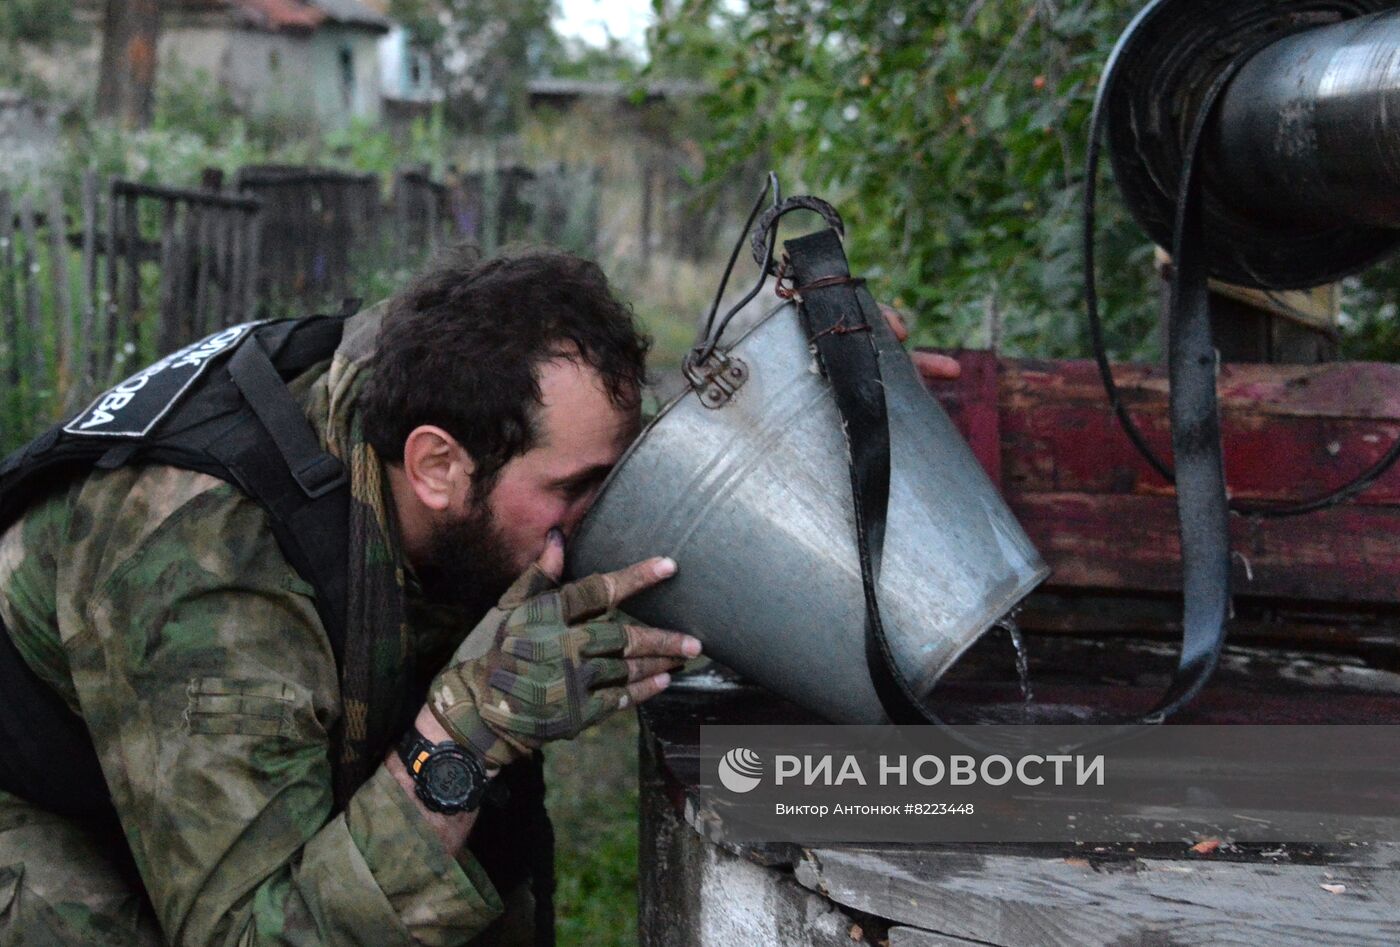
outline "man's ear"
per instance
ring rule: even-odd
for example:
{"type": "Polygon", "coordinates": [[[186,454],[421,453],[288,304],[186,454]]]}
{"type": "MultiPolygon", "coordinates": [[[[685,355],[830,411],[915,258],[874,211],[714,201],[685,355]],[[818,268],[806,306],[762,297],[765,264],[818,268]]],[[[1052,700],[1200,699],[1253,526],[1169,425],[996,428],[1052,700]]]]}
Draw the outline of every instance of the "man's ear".
{"type": "Polygon", "coordinates": [[[466,503],[471,486],[474,464],[466,450],[446,431],[434,425],[421,425],[410,432],[405,441],[403,469],[409,484],[421,504],[437,513],[460,507],[466,503]]]}

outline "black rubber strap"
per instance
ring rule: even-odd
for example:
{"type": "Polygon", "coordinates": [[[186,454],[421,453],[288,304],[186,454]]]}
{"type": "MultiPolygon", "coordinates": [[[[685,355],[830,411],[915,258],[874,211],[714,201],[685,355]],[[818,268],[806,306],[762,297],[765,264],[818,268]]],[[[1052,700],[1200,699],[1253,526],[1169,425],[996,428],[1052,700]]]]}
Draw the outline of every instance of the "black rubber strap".
{"type": "Polygon", "coordinates": [[[241,344],[230,360],[228,368],[234,382],[276,446],[296,482],[309,499],[318,499],[348,482],[344,464],[337,458],[322,449],[319,439],[300,407],[290,394],[256,335],[241,344]]]}
{"type": "MultiPolygon", "coordinates": [[[[1177,667],[1162,701],[1142,719],[1147,723],[1160,723],[1192,700],[1205,686],[1219,662],[1231,612],[1229,522],[1230,506],[1224,472],[1223,453],[1216,387],[1217,359],[1211,327],[1205,236],[1202,225],[1202,189],[1199,170],[1206,130],[1210,127],[1216,103],[1242,65],[1264,44],[1242,50],[1213,80],[1201,100],[1184,147],[1173,228],[1172,275],[1170,284],[1168,354],[1174,470],[1168,473],[1175,483],[1183,576],[1182,644],[1177,667]]],[[[1137,433],[1115,396],[1115,407],[1126,429],[1137,433]]],[[[1110,85],[1116,66],[1116,54],[1105,73],[1110,85]]],[[[1093,132],[1096,137],[1101,119],[1096,113],[1093,132]]],[[[1101,351],[1101,338],[1095,325],[1096,348],[1101,351]]],[[[1106,357],[1100,356],[1101,371],[1106,371],[1106,357]]]]}
{"type": "Polygon", "coordinates": [[[348,575],[345,560],[349,542],[349,481],[343,462],[322,449],[314,429],[273,365],[258,334],[246,339],[228,363],[229,374],[254,415],[243,417],[205,448],[269,511],[279,545],[295,569],[315,587],[317,610],[325,626],[338,668],[344,668],[347,625],[348,575]]]}
{"type": "Polygon", "coordinates": [[[851,276],[840,238],[834,228],[785,242],[789,268],[795,284],[806,287],[795,299],[825,375],[830,382],[846,435],[866,617],[866,653],[871,682],[891,723],[902,724],[936,722],[898,670],[881,621],[877,592],[890,488],[890,441],[884,388],[871,324],[882,317],[873,299],[851,276]]]}
{"type": "MultiPolygon", "coordinates": [[[[1215,354],[1211,339],[1205,269],[1200,260],[1198,187],[1188,165],[1177,229],[1177,268],[1172,289],[1171,355],[1173,438],[1177,464],[1178,500],[1186,595],[1182,648],[1178,667],[1162,701],[1139,721],[1157,724],[1193,698],[1207,682],[1219,661],[1229,609],[1229,571],[1228,520],[1215,389],[1215,354]]],[[[872,326],[881,316],[874,300],[851,275],[838,234],[830,229],[785,242],[789,270],[800,290],[796,302],[841,416],[846,437],[866,616],[867,664],[872,683],[890,722],[898,724],[942,723],[899,672],[882,624],[877,592],[889,497],[890,440],[884,388],[872,326]]],[[[1133,722],[1102,719],[1100,724],[1133,722]]]]}
{"type": "Polygon", "coordinates": [[[1175,262],[1170,286],[1168,359],[1170,382],[1170,412],[1183,577],[1182,644],[1176,671],[1161,702],[1144,718],[1147,723],[1159,723],[1194,698],[1213,674],[1224,646],[1230,609],[1229,506],[1225,479],[1216,386],[1217,356],[1212,337],[1199,178],[1197,166],[1201,140],[1215,102],[1238,65],[1224,72],[1209,89],[1189,138],[1179,186],[1172,255],[1175,262]]]}
{"type": "MultiPolygon", "coordinates": [[[[1171,483],[1175,477],[1172,467],[1150,445],[1127,410],[1114,380],[1105,342],[1097,294],[1095,242],[1098,170],[1101,146],[1109,122],[1113,93],[1121,75],[1131,70],[1134,64],[1124,53],[1139,30],[1150,28],[1162,0],[1155,0],[1142,9],[1119,38],[1102,71],[1090,121],[1090,132],[1085,158],[1083,211],[1081,239],[1085,273],[1084,300],[1091,345],[1101,380],[1122,430],[1142,457],[1161,476],[1171,483]]],[[[1400,461],[1400,437],[1396,437],[1381,458],[1345,482],[1318,495],[1282,503],[1231,500],[1228,505],[1233,512],[1261,518],[1283,518],[1304,515],[1338,505],[1362,493],[1400,461]]],[[[1307,20],[1281,25],[1280,32],[1260,38],[1234,55],[1207,90],[1197,113],[1201,118],[1208,117],[1225,86],[1247,60],[1291,30],[1311,28],[1307,20]]],[[[1183,149],[1186,167],[1194,163],[1202,145],[1204,125],[1199,126],[1183,149]]],[[[1191,175],[1181,174],[1177,207],[1181,208],[1181,196],[1191,175]]],[[[1174,234],[1179,232],[1179,216],[1174,234]]]]}

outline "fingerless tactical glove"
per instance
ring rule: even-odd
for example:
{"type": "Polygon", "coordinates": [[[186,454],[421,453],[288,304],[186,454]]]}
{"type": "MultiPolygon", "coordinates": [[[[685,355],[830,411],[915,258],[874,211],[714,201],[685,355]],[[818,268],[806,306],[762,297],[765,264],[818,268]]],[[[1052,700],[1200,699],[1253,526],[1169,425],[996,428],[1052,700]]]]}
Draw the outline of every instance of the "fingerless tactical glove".
{"type": "Polygon", "coordinates": [[[537,564],[525,573],[484,618],[428,690],[428,707],[456,742],[474,747],[491,765],[502,766],[552,740],[567,739],[626,705],[628,668],[622,656],[631,619],[609,605],[607,578],[595,576],[559,587],[537,564]],[[492,644],[484,654],[468,657],[476,648],[468,647],[483,633],[492,635],[492,644]]]}

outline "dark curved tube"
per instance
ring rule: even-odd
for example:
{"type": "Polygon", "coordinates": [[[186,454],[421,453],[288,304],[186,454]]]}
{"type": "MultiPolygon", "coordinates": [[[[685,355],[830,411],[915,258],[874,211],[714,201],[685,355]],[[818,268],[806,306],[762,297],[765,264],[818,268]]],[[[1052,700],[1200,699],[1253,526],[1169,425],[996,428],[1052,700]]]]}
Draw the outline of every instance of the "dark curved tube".
{"type": "Polygon", "coordinates": [[[1302,31],[1271,44],[1246,63],[1222,97],[1211,156],[1213,193],[1244,211],[1282,225],[1400,227],[1400,9],[1302,31]]]}

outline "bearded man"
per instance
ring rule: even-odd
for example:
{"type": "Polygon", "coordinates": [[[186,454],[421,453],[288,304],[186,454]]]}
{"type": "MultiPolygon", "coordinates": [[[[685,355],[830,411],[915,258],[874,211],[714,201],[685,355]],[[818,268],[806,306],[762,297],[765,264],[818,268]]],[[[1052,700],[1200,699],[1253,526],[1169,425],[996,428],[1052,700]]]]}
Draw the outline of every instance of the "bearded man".
{"type": "MultiPolygon", "coordinates": [[[[150,411],[123,442],[86,463],[52,463],[27,481],[22,513],[0,531],[0,944],[35,943],[552,943],[552,838],[544,809],[540,748],[664,690],[672,670],[701,652],[696,638],[634,623],[617,606],[677,571],[664,557],[561,586],[565,544],[639,427],[646,341],[596,265],[561,252],[537,251],[482,261],[462,256],[437,265],[388,302],[337,323],[331,356],[300,367],[285,337],[275,371],[257,352],[274,337],[242,326],[148,369],[7,462],[0,474],[15,478],[68,441],[89,446],[97,432],[150,411]],[[252,451],[278,449],[295,475],[335,469],[305,495],[258,492],[248,457],[224,449],[256,427],[252,451]],[[325,497],[343,496],[339,522],[297,517],[325,497]],[[290,394],[292,419],[264,399],[269,386],[290,394]],[[171,385],[170,404],[146,404],[162,384],[171,385]],[[168,431],[160,450],[141,439],[168,431]]],[[[925,374],[948,376],[956,365],[924,357],[925,374]]]]}

